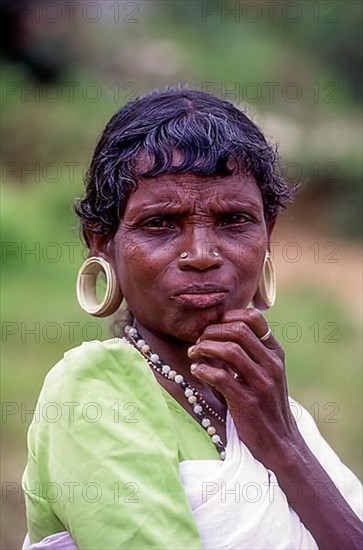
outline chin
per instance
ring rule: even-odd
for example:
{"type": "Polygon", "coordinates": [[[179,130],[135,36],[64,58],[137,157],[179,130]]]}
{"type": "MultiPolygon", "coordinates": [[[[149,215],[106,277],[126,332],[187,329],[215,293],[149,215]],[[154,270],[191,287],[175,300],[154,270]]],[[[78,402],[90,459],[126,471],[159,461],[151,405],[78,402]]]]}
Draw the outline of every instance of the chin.
{"type": "Polygon", "coordinates": [[[206,310],[195,312],[187,318],[179,319],[178,322],[174,323],[171,336],[176,339],[179,340],[194,344],[206,328],[210,325],[220,323],[225,312],[223,307],[223,311],[215,309],[211,310],[206,310]]]}

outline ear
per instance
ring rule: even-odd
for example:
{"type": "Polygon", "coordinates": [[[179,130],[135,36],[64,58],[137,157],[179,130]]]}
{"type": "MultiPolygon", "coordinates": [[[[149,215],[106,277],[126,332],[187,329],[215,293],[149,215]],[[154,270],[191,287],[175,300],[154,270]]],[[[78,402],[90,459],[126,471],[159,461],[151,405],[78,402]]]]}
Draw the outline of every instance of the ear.
{"type": "Polygon", "coordinates": [[[277,215],[274,215],[276,216],[270,218],[268,222],[266,223],[267,235],[267,248],[270,252],[271,235],[276,223],[277,215]]]}
{"type": "MultiPolygon", "coordinates": [[[[259,286],[256,292],[253,298],[252,297],[252,302],[253,306],[261,311],[263,311],[269,308],[261,292],[259,286]]],[[[276,221],[277,216],[273,216],[275,217],[270,218],[268,222],[266,222],[267,237],[266,248],[270,252],[271,237],[276,221]]]]}
{"type": "Polygon", "coordinates": [[[114,260],[114,239],[108,234],[99,234],[92,231],[88,229],[84,229],[84,235],[89,245],[89,252],[88,257],[95,256],[99,256],[103,258],[109,262],[115,269],[114,260]]]}

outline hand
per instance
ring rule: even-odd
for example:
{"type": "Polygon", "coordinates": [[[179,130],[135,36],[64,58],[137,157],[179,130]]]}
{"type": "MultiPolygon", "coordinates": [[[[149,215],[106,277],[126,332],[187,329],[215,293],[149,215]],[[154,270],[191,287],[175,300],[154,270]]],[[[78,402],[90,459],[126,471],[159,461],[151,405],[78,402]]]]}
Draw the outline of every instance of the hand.
{"type": "Polygon", "coordinates": [[[281,462],[282,457],[287,458],[294,445],[302,442],[302,438],[290,410],[284,366],[284,354],[283,350],[272,334],[265,342],[259,339],[268,332],[268,324],[259,310],[251,308],[230,311],[225,314],[220,324],[211,325],[206,328],[195,346],[190,347],[188,353],[193,361],[191,373],[220,392],[225,398],[239,437],[248,447],[254,456],[266,466],[272,469],[281,462]]]}
{"type": "Polygon", "coordinates": [[[289,503],[312,534],[320,549],[343,548],[361,548],[362,530],[360,521],[303,439],[290,410],[284,366],[284,352],[272,334],[264,343],[259,339],[268,332],[268,325],[258,309],[242,309],[227,312],[220,323],[206,328],[195,346],[189,349],[189,355],[194,362],[195,368],[190,367],[193,374],[223,394],[240,438],[248,447],[253,455],[268,468],[274,471],[279,485],[287,497],[289,503]],[[318,499],[316,491],[317,486],[322,489],[318,499]],[[296,499],[296,486],[300,492],[296,499]]]}

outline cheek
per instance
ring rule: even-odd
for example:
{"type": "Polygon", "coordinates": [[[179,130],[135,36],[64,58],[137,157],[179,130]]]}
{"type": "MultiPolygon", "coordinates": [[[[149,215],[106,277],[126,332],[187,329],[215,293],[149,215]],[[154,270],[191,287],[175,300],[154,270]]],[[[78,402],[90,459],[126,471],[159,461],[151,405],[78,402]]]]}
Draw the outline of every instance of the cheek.
{"type": "Polygon", "coordinates": [[[132,239],[128,239],[123,242],[121,246],[118,247],[117,264],[120,269],[126,266],[132,266],[138,263],[144,255],[142,248],[137,241],[133,241],[132,239]]]}
{"type": "Polygon", "coordinates": [[[128,289],[133,289],[144,290],[158,279],[163,268],[162,258],[150,247],[144,241],[142,245],[138,239],[126,238],[118,248],[118,254],[116,259],[117,271],[117,275],[121,286],[126,293],[128,289]]]}
{"type": "Polygon", "coordinates": [[[261,271],[265,255],[267,249],[266,244],[266,240],[263,235],[259,240],[253,239],[248,240],[242,243],[240,242],[230,248],[227,255],[242,278],[250,277],[259,276],[261,271]]]}

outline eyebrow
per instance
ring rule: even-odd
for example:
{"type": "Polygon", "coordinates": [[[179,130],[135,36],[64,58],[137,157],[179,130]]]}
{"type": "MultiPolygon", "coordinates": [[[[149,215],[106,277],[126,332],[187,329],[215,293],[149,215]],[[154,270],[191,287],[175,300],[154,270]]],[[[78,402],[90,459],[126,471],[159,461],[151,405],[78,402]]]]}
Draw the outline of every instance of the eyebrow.
{"type": "MultiPolygon", "coordinates": [[[[263,204],[259,202],[252,199],[241,200],[237,199],[229,198],[221,199],[220,202],[221,206],[226,208],[237,209],[242,208],[240,209],[251,208],[259,212],[263,209],[263,204]]],[[[214,205],[213,210],[218,210],[220,209],[218,205],[214,205]]]]}
{"type": "MultiPolygon", "coordinates": [[[[190,204],[184,204],[174,198],[169,198],[156,203],[155,202],[151,203],[145,202],[131,207],[126,216],[130,219],[136,219],[147,214],[157,213],[160,211],[166,211],[171,214],[175,213],[181,215],[186,214],[190,209],[190,204]]],[[[218,205],[212,203],[211,211],[214,213],[219,213],[225,209],[230,209],[236,211],[239,209],[251,208],[255,213],[263,212],[263,204],[252,199],[237,199],[230,197],[225,198],[221,198],[218,205]]]]}
{"type": "Polygon", "coordinates": [[[183,212],[187,211],[189,207],[188,205],[184,205],[180,202],[176,202],[169,199],[168,201],[163,201],[156,203],[144,203],[131,207],[127,212],[127,216],[133,218],[149,213],[156,212],[160,210],[167,210],[172,213],[173,212],[183,212]]]}

